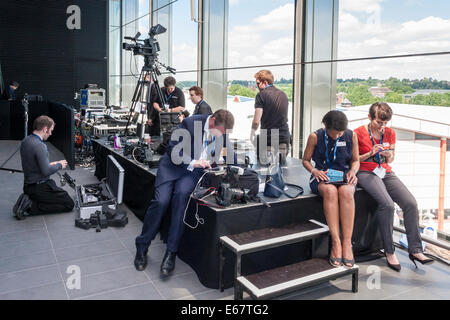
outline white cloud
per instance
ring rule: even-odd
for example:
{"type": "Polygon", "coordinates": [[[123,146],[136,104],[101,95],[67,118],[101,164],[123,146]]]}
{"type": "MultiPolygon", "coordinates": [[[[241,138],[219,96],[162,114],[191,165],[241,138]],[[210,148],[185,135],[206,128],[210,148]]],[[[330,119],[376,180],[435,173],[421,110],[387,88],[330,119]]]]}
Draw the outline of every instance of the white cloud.
{"type": "MultiPolygon", "coordinates": [[[[275,9],[266,14],[255,18],[248,24],[242,25],[231,26],[229,33],[228,40],[229,51],[228,54],[228,62],[229,67],[285,63],[292,62],[293,58],[294,38],[293,40],[294,26],[294,20],[295,8],[293,4],[289,3],[275,9]]],[[[253,80],[253,70],[243,69],[245,70],[234,70],[230,74],[230,79],[244,79],[253,80]]],[[[276,78],[292,78],[292,68],[282,68],[274,71],[276,78]]]]}
{"type": "Polygon", "coordinates": [[[341,11],[358,12],[360,12],[371,13],[380,11],[383,0],[340,0],[339,3],[339,7],[341,11]]]}
{"type": "MultiPolygon", "coordinates": [[[[408,21],[401,23],[382,23],[378,25],[360,21],[355,15],[343,12],[340,16],[339,25],[338,59],[342,59],[420,53],[450,51],[450,21],[442,18],[430,16],[417,21],[408,21]]],[[[342,63],[338,63],[338,78],[366,77],[383,78],[392,76],[402,78],[414,78],[433,77],[444,80],[450,80],[449,56],[434,56],[432,57],[388,59],[388,60],[342,63]]]]}

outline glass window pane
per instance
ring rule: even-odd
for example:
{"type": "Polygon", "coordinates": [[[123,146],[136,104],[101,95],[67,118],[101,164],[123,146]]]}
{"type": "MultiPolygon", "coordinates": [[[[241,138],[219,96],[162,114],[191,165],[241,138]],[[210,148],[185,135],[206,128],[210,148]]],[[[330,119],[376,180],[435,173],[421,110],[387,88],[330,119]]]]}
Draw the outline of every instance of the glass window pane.
{"type": "Polygon", "coordinates": [[[285,63],[291,63],[293,60],[294,42],[294,26],[295,4],[294,0],[261,1],[257,0],[248,0],[246,1],[229,1],[228,32],[228,66],[233,67],[272,64],[285,63]]]}
{"type": "Polygon", "coordinates": [[[110,77],[109,78],[109,105],[113,105],[118,106],[120,105],[120,76],[112,76],[110,77]]]}
{"type": "Polygon", "coordinates": [[[339,29],[338,36],[339,40],[338,53],[338,59],[348,58],[378,56],[447,51],[450,49],[450,2],[445,0],[414,1],[406,0],[366,0],[362,1],[342,0],[339,3],[339,29]]]}

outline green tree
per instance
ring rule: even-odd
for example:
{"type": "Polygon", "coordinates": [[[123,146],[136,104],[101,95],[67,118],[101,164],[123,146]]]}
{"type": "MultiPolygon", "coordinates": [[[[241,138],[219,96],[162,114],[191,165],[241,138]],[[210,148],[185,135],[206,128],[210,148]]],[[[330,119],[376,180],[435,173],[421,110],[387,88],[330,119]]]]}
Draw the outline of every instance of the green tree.
{"type": "Polygon", "coordinates": [[[353,106],[358,106],[362,105],[371,104],[377,101],[378,100],[377,98],[372,96],[370,92],[368,91],[369,87],[366,85],[360,85],[358,86],[354,86],[349,88],[346,98],[351,102],[353,106]]]}

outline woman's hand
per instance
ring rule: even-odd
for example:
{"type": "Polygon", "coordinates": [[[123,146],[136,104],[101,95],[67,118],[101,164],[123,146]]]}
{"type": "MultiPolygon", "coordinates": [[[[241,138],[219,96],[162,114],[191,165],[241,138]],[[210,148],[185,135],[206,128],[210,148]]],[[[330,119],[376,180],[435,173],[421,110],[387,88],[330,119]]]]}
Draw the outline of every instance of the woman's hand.
{"type": "Polygon", "coordinates": [[[370,152],[369,157],[373,156],[378,152],[383,151],[383,145],[379,144],[375,144],[370,152]]]}
{"type": "Polygon", "coordinates": [[[315,168],[311,171],[311,174],[315,177],[318,182],[325,181],[329,181],[329,177],[327,176],[327,172],[329,171],[322,171],[315,168]]]}
{"type": "Polygon", "coordinates": [[[358,180],[356,176],[356,172],[352,169],[348,171],[346,176],[347,180],[348,185],[349,184],[356,185],[358,180]]]}
{"type": "Polygon", "coordinates": [[[393,154],[391,150],[387,151],[382,151],[380,154],[388,159],[392,158],[393,156],[393,154]]]}

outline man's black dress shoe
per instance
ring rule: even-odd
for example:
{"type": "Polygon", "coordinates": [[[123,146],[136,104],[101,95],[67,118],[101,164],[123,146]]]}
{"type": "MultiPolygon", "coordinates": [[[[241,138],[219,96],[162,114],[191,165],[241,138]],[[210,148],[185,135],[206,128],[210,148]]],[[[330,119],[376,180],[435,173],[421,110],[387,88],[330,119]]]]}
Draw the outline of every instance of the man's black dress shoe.
{"type": "Polygon", "coordinates": [[[27,194],[23,193],[19,196],[19,197],[16,203],[13,208],[13,211],[15,216],[17,220],[21,220],[25,219],[24,213],[28,211],[30,211],[29,210],[31,206],[31,200],[27,194]]]}
{"type": "Polygon", "coordinates": [[[136,270],[141,271],[142,271],[146,268],[147,264],[147,252],[144,253],[142,252],[137,251],[136,253],[136,257],[135,258],[134,263],[136,270]]]}
{"type": "Polygon", "coordinates": [[[166,250],[166,252],[161,265],[161,274],[164,276],[169,276],[173,271],[175,267],[176,253],[166,250]]]}

